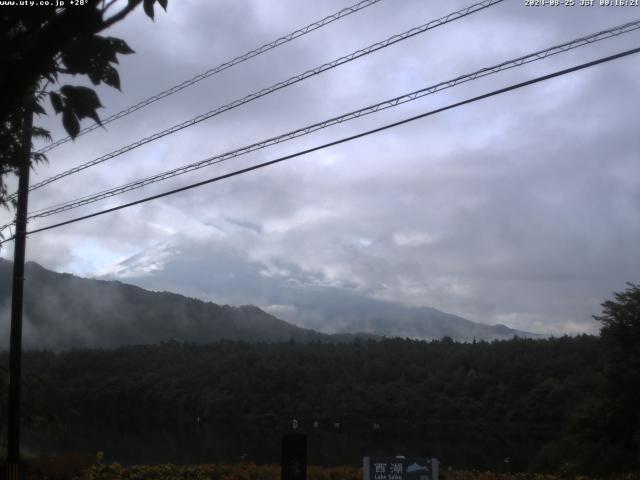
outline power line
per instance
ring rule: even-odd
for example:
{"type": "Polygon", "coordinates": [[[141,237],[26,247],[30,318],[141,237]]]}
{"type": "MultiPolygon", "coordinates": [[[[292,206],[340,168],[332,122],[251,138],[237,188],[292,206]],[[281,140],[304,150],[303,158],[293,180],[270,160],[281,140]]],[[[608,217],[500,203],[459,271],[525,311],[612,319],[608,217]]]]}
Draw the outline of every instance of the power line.
{"type": "Polygon", "coordinates": [[[301,128],[246,146],[196,162],[113,188],[34,211],[28,219],[41,218],[73,209],[133,190],[186,173],[223,162],[236,157],[277,144],[309,134],[318,130],[403,104],[460,84],[549,57],[566,51],[629,32],[640,28],[640,20],[624,24],[523,56],[461,76],[357,110],[301,128]]]}
{"type": "Polygon", "coordinates": [[[35,190],[60,179],[123,154],[148,143],[174,133],[269,94],[339,66],[430,30],[480,11],[500,3],[505,0],[485,0],[470,6],[409,30],[403,33],[394,35],[384,40],[322,65],[306,71],[300,74],[253,93],[203,114],[142,139],[107,154],[36,183],[30,187],[30,191],[35,190]]]}
{"type": "MultiPolygon", "coordinates": [[[[81,136],[100,127],[126,116],[155,102],[178,92],[216,74],[300,37],[340,19],[357,12],[377,3],[382,0],[364,0],[308,25],[266,44],[208,70],[166,90],[156,94],[102,120],[100,124],[92,124],[80,130],[78,136],[81,136]]],[[[72,140],[68,135],[40,149],[37,153],[44,153],[72,140]]]]}
{"type": "MultiPolygon", "coordinates": [[[[123,209],[150,201],[243,174],[310,153],[360,138],[392,128],[445,111],[488,98],[560,76],[631,55],[640,52],[640,47],[616,54],[541,76],[478,96],[389,124],[357,134],[265,162],[249,167],[155,195],[90,214],[79,217],[55,224],[29,231],[27,234],[32,234],[56,228],[123,209]]],[[[0,245],[14,239],[14,236],[2,241],[0,245]]]]}
{"type": "MultiPolygon", "coordinates": [[[[636,30],[640,27],[640,20],[636,20],[585,36],[542,50],[461,76],[373,105],[290,132],[219,155],[114,188],[37,210],[28,219],[41,218],[73,209],[163,180],[185,173],[216,164],[229,159],[304,135],[329,126],[341,123],[416,99],[456,85],[535,61],[582,46],[636,30]]],[[[12,223],[0,227],[0,232],[4,229],[12,223]]]]}

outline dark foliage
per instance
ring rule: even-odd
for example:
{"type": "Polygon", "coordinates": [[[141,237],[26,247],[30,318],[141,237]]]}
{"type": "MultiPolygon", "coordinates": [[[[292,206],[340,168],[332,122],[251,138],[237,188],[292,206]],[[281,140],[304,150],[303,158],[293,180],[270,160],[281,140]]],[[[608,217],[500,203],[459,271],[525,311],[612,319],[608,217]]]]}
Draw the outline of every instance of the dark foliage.
{"type": "Polygon", "coordinates": [[[163,425],[192,424],[198,416],[203,423],[221,425],[253,424],[267,428],[289,424],[296,417],[304,428],[310,428],[314,420],[328,425],[336,421],[354,428],[366,428],[376,423],[394,431],[425,429],[432,432],[491,430],[547,439],[545,448],[531,452],[531,467],[553,469],[568,461],[577,462],[577,452],[566,446],[575,439],[569,427],[577,408],[592,401],[601,384],[602,344],[596,336],[542,340],[515,340],[464,344],[447,341],[424,342],[396,339],[345,344],[295,343],[267,344],[224,341],[206,346],[186,345],[173,342],[108,350],[79,350],[62,353],[34,352],[26,356],[25,363],[31,371],[37,371],[60,391],[68,413],[63,421],[71,424],[93,422],[97,425],[119,425],[123,428],[157,428],[163,425]]]}
{"type": "Polygon", "coordinates": [[[602,315],[593,317],[602,323],[600,334],[602,339],[604,356],[604,367],[603,372],[605,380],[601,398],[585,416],[585,423],[589,423],[589,428],[585,429],[586,439],[596,443],[600,449],[599,454],[606,453],[613,464],[626,463],[636,470],[640,470],[640,285],[629,283],[626,291],[613,294],[615,299],[606,301],[602,304],[603,310],[602,315]]]}
{"type": "MultiPolygon", "coordinates": [[[[123,39],[104,37],[98,34],[123,19],[141,3],[150,19],[154,17],[154,6],[157,2],[166,10],[167,0],[130,0],[124,4],[99,0],[87,0],[81,7],[68,5],[62,7],[0,8],[0,204],[6,204],[5,174],[17,171],[18,164],[23,161],[25,148],[31,149],[31,145],[25,145],[24,120],[27,109],[39,115],[46,113],[43,104],[48,97],[56,114],[60,114],[64,128],[72,138],[79,133],[81,120],[88,118],[100,123],[97,110],[102,106],[94,89],[80,86],[58,84],[60,75],[87,75],[94,85],[104,84],[120,89],[119,76],[115,66],[118,62],[116,54],[129,54],[134,52],[123,39]],[[121,9],[112,12],[115,4],[121,9]]],[[[48,132],[36,127],[33,132],[34,136],[48,136],[48,132]]],[[[41,161],[46,159],[41,155],[31,155],[31,161],[41,161]]]]}

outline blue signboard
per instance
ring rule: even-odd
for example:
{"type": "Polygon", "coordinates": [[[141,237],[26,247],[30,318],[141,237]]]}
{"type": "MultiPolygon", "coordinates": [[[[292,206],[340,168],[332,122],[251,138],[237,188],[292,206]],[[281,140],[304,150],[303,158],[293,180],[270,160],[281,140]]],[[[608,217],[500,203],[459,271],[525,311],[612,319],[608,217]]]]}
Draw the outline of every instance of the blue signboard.
{"type": "Polygon", "coordinates": [[[438,480],[438,460],[434,458],[378,457],[363,457],[363,480],[438,480]]]}

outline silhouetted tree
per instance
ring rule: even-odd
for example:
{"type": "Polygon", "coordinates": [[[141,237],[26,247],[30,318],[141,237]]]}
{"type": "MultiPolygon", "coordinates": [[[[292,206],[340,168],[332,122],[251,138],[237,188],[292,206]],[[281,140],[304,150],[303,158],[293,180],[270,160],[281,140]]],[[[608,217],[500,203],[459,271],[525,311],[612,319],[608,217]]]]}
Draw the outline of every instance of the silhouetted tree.
{"type": "MultiPolygon", "coordinates": [[[[25,112],[28,108],[38,114],[46,113],[42,105],[47,95],[55,112],[61,115],[64,128],[72,138],[79,133],[81,119],[88,118],[101,123],[96,110],[102,106],[95,90],[82,86],[58,85],[59,74],[87,75],[95,86],[101,83],[120,89],[119,76],[115,66],[118,62],[117,55],[134,53],[124,40],[111,37],[104,37],[98,34],[123,19],[141,3],[149,18],[154,18],[154,6],[156,2],[166,10],[168,0],[129,0],[125,2],[98,0],[83,0],[83,5],[70,5],[58,7],[47,6],[2,8],[0,12],[0,204],[6,205],[5,173],[16,172],[22,159],[18,153],[23,151],[23,128],[25,112]]],[[[49,136],[47,131],[37,127],[33,131],[34,136],[49,136]]],[[[41,161],[46,158],[42,155],[32,154],[31,161],[41,161]]]]}
{"type": "Polygon", "coordinates": [[[593,316],[602,323],[600,334],[603,342],[604,354],[604,374],[606,381],[606,411],[601,413],[604,417],[605,435],[620,449],[621,457],[629,460],[628,467],[640,469],[640,286],[629,282],[626,291],[614,294],[614,300],[608,300],[602,304],[603,312],[601,316],[593,316]]]}

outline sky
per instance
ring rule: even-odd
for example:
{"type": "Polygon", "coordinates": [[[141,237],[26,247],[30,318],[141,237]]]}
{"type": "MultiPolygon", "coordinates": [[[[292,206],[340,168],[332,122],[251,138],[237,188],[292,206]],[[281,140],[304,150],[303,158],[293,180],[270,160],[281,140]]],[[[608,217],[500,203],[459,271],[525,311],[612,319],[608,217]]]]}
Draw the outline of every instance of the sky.
{"type": "MultiPolygon", "coordinates": [[[[314,311],[320,312],[329,292],[356,301],[383,300],[409,306],[428,306],[478,322],[555,335],[597,332],[600,304],[631,282],[639,282],[640,178],[637,108],[640,100],[640,56],[635,55],[465,106],[230,179],[28,237],[27,258],[50,269],[90,277],[117,279],[156,290],[168,290],[220,303],[255,304],[289,321],[309,325],[294,292],[323,292],[314,311]]],[[[506,1],[293,85],[31,193],[30,211],[76,198],[211,156],[626,22],[640,18],[638,7],[526,6],[524,0],[506,1]]],[[[121,91],[99,86],[103,118],[217,65],[355,3],[343,0],[170,0],[167,13],[157,11],[154,23],[138,10],[107,33],[125,39],[137,54],[120,57],[121,91]]],[[[48,153],[49,163],[35,167],[30,183],[35,182],[371,44],[471,5],[474,1],[385,0],[223,72],[48,153]]],[[[597,58],[640,46],[640,33],[636,31],[443,91],[434,95],[60,215],[34,221],[29,228],[37,228],[283,156],[597,58]]],[[[51,113],[35,123],[50,129],[55,139],[64,136],[59,117],[51,113]]],[[[0,255],[12,259],[12,244],[4,244],[0,255]]],[[[87,84],[83,78],[70,78],[68,83],[87,84]]],[[[9,220],[13,214],[3,210],[0,220],[9,220]]],[[[314,325],[323,330],[321,317],[314,325]]]]}

